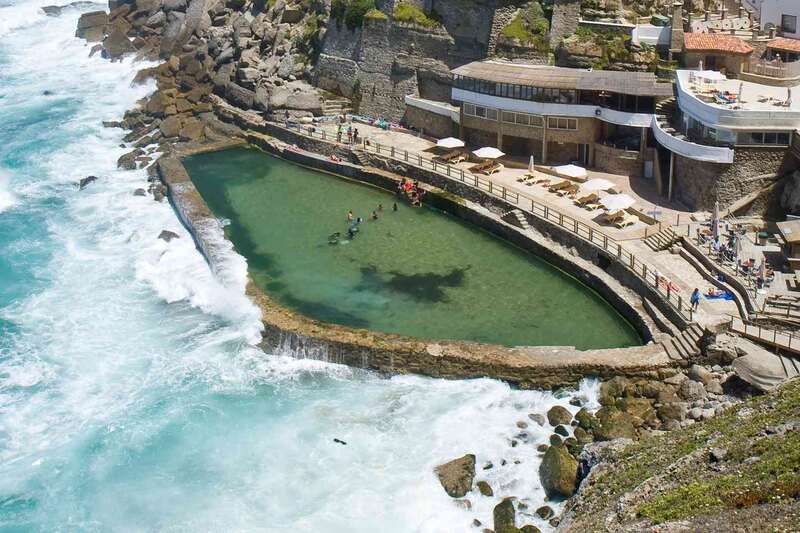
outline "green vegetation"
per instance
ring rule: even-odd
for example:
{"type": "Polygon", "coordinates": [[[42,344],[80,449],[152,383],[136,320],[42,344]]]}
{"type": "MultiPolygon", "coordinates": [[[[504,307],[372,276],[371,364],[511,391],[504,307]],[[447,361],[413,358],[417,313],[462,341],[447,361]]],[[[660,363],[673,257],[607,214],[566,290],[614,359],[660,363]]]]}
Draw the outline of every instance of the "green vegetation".
{"type": "Polygon", "coordinates": [[[793,428],[800,417],[800,380],[795,380],[774,393],[752,399],[707,422],[693,425],[686,429],[643,440],[629,446],[609,463],[582,497],[587,506],[582,509],[580,526],[592,531],[591,520],[602,520],[603,512],[614,508],[619,497],[626,493],[634,508],[636,517],[659,523],[674,520],[682,520],[765,504],[789,503],[800,497],[800,432],[793,428]],[[724,458],[714,461],[709,458],[711,448],[725,450],[724,458]],[[650,488],[640,492],[636,491],[643,483],[650,488]],[[658,478],[655,484],[644,482],[658,478]]]}
{"type": "Polygon", "coordinates": [[[375,0],[332,0],[331,5],[331,17],[335,19],[338,27],[344,22],[348,29],[354,30],[362,26],[365,15],[369,12],[376,9],[375,0]]]}
{"type": "Polygon", "coordinates": [[[378,9],[371,9],[364,15],[364,19],[369,20],[388,20],[388,16],[382,11],[378,9]]]}
{"type": "Polygon", "coordinates": [[[579,26],[571,38],[583,44],[592,46],[600,51],[600,57],[593,61],[591,66],[596,69],[605,70],[617,63],[641,63],[644,59],[651,58],[646,61],[648,70],[652,72],[656,71],[658,64],[658,57],[654,47],[643,45],[638,55],[631,50],[630,44],[631,38],[627,33],[606,31],[598,32],[589,27],[579,26]]]}
{"type": "Polygon", "coordinates": [[[427,28],[431,28],[439,26],[440,24],[437,20],[427,15],[415,5],[405,2],[399,2],[395,7],[393,13],[393,17],[395,21],[415,24],[427,28]]]}
{"type": "Polygon", "coordinates": [[[315,60],[319,54],[322,46],[322,42],[319,38],[321,17],[317,16],[309,16],[304,23],[303,30],[298,41],[298,48],[301,54],[307,58],[315,60]]]}
{"type": "Polygon", "coordinates": [[[501,30],[501,35],[506,38],[518,41],[523,45],[528,46],[532,46],[543,53],[549,51],[548,34],[550,28],[550,24],[540,3],[535,1],[529,5],[527,9],[518,11],[513,20],[505,27],[501,30]]]}

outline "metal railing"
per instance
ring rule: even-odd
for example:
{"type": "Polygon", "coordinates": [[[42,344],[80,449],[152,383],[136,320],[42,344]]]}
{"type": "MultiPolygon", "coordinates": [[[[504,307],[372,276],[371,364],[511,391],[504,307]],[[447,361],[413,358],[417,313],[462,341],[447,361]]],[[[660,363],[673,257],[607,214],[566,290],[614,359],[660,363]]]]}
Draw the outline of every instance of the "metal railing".
{"type": "Polygon", "coordinates": [[[730,330],[741,334],[747,337],[753,338],[796,353],[800,352],[800,340],[797,333],[789,330],[782,330],[775,328],[762,327],[762,325],[739,319],[732,317],[729,326],[730,330]]]}
{"type": "MultiPolygon", "coordinates": [[[[659,274],[658,270],[646,264],[626,249],[616,240],[588,224],[555,209],[528,196],[509,189],[486,178],[449,164],[425,157],[418,153],[385,145],[361,138],[357,144],[339,143],[352,148],[357,148],[423,169],[431,171],[442,177],[462,183],[500,199],[535,217],[556,225],[605,252],[646,284],[653,288],[681,316],[689,321],[693,320],[693,311],[688,301],[679,293],[680,289],[667,278],[659,274]]],[[[285,128],[282,124],[273,123],[274,126],[306,136],[336,143],[337,135],[313,127],[285,128]]]]}

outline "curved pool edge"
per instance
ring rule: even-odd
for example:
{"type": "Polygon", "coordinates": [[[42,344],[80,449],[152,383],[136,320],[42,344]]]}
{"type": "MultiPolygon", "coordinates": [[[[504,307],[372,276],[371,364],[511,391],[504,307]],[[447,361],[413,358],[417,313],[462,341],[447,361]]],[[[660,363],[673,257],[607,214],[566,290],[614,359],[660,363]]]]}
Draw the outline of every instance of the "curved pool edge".
{"type": "MultiPolygon", "coordinates": [[[[353,328],[314,320],[279,304],[248,278],[246,294],[261,311],[264,328],[260,345],[267,352],[301,358],[311,358],[376,371],[388,375],[414,373],[426,376],[457,379],[487,377],[503,380],[521,388],[550,388],[573,385],[586,376],[610,377],[617,375],[657,378],[659,371],[675,366],[661,345],[652,342],[646,345],[622,348],[578,350],[573,347],[509,347],[465,341],[434,341],[353,328]]],[[[186,148],[164,155],[156,162],[158,176],[167,188],[169,200],[181,221],[190,233],[214,272],[227,251],[219,249],[220,243],[207,237],[200,229],[217,223],[215,217],[194,185],[182,162],[182,157],[251,143],[271,154],[314,169],[393,191],[397,177],[386,171],[363,168],[345,163],[334,163],[323,157],[287,149],[280,141],[259,134],[256,140],[249,134],[247,141],[241,139],[186,148]]],[[[524,233],[481,206],[432,188],[429,198],[436,202],[436,207],[477,225],[544,259],[594,290],[632,324],[646,341],[650,341],[658,330],[636,294],[597,266],[582,258],[572,250],[533,232],[524,233]]]]}

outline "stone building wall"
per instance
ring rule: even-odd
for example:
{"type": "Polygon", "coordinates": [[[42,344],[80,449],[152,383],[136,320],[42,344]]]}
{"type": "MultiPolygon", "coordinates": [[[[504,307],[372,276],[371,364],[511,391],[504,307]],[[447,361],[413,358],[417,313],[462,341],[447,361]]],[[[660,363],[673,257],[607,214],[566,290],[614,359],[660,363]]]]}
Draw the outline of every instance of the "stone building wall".
{"type": "Polygon", "coordinates": [[[423,134],[439,138],[449,137],[458,134],[456,125],[449,116],[444,116],[412,106],[406,106],[403,122],[421,131],[423,134]]]}
{"type": "Polygon", "coordinates": [[[643,165],[643,161],[640,157],[638,152],[632,152],[619,149],[599,143],[595,143],[594,148],[594,167],[605,172],[638,177],[642,175],[643,165]]]}
{"type": "MultiPolygon", "coordinates": [[[[673,196],[694,210],[713,210],[714,202],[718,200],[723,209],[743,198],[770,185],[799,167],[797,163],[785,148],[757,147],[759,148],[735,148],[734,162],[730,164],[719,164],[698,161],[675,155],[673,196]]],[[[752,204],[748,213],[753,214],[764,214],[770,205],[769,198],[756,201],[752,204]]]]}

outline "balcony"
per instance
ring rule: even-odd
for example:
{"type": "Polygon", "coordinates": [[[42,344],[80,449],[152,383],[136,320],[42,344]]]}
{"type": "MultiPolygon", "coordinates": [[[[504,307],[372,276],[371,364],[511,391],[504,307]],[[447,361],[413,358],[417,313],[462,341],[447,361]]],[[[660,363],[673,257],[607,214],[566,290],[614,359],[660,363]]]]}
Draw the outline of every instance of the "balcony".
{"type": "Polygon", "coordinates": [[[653,117],[651,128],[657,141],[663,146],[675,153],[690,159],[701,161],[724,164],[728,164],[733,163],[734,155],[734,151],[728,147],[699,144],[691,141],[687,138],[674,130],[668,124],[660,122],[657,117],[653,117]]]}

